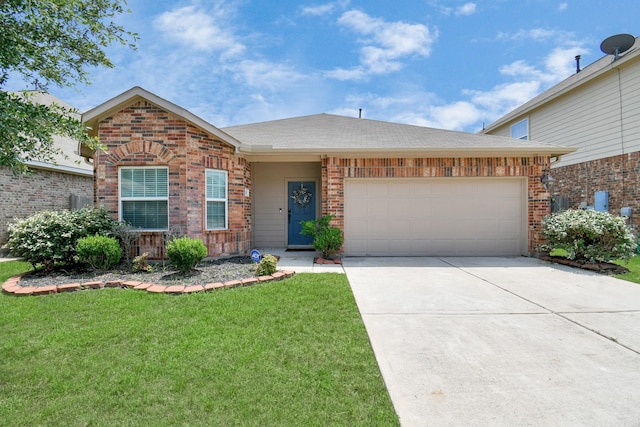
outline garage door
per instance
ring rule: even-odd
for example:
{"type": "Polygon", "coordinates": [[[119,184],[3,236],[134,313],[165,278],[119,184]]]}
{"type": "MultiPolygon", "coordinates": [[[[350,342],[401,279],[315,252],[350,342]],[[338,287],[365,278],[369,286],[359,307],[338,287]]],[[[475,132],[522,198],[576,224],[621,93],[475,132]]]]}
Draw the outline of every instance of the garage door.
{"type": "Polygon", "coordinates": [[[525,181],[521,179],[396,179],[392,180],[354,179],[345,181],[345,256],[493,256],[524,255],[527,249],[526,228],[526,202],[524,196],[525,181]]]}

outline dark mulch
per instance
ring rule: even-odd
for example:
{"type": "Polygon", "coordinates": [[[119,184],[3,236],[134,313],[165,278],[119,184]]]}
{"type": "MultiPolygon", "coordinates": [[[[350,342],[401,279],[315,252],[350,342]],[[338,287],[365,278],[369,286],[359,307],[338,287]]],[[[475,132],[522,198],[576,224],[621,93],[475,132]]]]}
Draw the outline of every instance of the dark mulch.
{"type": "Polygon", "coordinates": [[[543,260],[586,270],[608,275],[615,275],[628,273],[629,269],[613,263],[601,262],[603,263],[588,263],[571,260],[563,257],[545,255],[541,255],[539,258],[543,260]]]}
{"type": "Polygon", "coordinates": [[[24,286],[41,286],[60,285],[70,283],[84,283],[94,281],[137,281],[165,285],[174,285],[178,284],[191,285],[203,285],[209,283],[239,280],[255,277],[256,265],[249,257],[239,256],[230,258],[205,261],[199,264],[195,270],[185,273],[180,272],[174,269],[167,263],[155,263],[150,265],[154,268],[154,272],[134,272],[125,264],[121,264],[108,271],[94,271],[86,269],[60,270],[46,273],[41,271],[28,273],[22,276],[20,284],[24,286]]]}

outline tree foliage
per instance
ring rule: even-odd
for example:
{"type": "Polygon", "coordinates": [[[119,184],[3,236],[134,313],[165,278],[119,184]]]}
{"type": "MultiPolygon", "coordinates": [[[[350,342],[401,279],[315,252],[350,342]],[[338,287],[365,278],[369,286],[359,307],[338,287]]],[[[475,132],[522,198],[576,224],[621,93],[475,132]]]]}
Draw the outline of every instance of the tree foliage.
{"type": "Polygon", "coordinates": [[[132,46],[138,35],[128,32],[113,19],[124,12],[125,0],[0,0],[0,165],[8,166],[16,172],[26,172],[25,161],[33,160],[53,162],[56,155],[62,154],[53,145],[53,135],[67,136],[95,146],[97,141],[89,137],[76,114],[58,105],[47,106],[34,104],[29,96],[8,93],[2,89],[10,78],[22,78],[27,85],[45,90],[51,84],[58,86],[72,86],[77,83],[89,84],[89,69],[101,66],[114,67],[103,49],[114,43],[132,46]]]}

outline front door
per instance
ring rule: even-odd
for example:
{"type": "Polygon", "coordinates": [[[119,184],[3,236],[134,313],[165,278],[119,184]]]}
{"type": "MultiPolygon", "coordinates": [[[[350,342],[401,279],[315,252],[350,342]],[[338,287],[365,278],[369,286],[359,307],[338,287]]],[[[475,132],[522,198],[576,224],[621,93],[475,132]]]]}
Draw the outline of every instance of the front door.
{"type": "Polygon", "coordinates": [[[299,234],[302,228],[301,221],[316,220],[316,201],[317,195],[315,189],[316,185],[315,181],[290,181],[288,184],[288,246],[311,245],[313,238],[310,236],[306,236],[299,234]]]}

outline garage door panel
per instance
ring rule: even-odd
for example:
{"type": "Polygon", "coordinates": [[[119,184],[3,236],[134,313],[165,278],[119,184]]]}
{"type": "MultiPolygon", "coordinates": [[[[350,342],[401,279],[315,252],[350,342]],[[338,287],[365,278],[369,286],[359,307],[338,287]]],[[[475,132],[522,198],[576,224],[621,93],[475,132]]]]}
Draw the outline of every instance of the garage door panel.
{"type": "Polygon", "coordinates": [[[422,255],[426,256],[451,255],[520,255],[526,251],[526,205],[523,179],[460,179],[456,178],[438,179],[399,179],[394,180],[354,179],[345,181],[345,255],[422,255]]]}

